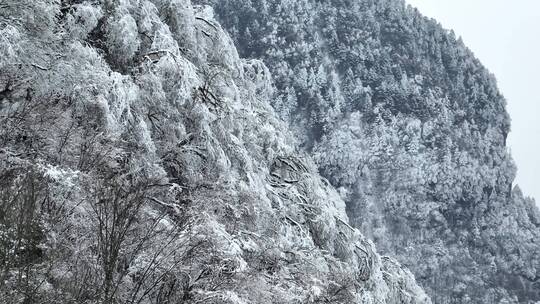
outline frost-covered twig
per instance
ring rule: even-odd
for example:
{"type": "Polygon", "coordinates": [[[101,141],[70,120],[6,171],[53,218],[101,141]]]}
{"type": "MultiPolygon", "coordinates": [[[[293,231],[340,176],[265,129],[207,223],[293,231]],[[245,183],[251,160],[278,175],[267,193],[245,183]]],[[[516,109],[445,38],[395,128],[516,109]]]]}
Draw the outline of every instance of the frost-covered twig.
{"type": "Polygon", "coordinates": [[[285,218],[297,226],[298,226],[301,231],[303,231],[302,225],[300,224],[296,221],[290,217],[289,216],[285,216],[285,218]]]}
{"type": "Polygon", "coordinates": [[[354,233],[355,229],[343,220],[340,218],[336,216],[334,216],[337,221],[341,223],[347,227],[352,231],[353,231],[354,233]]]}
{"type": "Polygon", "coordinates": [[[260,239],[262,238],[262,236],[253,232],[247,231],[241,231],[240,233],[246,234],[249,235],[254,236],[260,239]]]}
{"type": "Polygon", "coordinates": [[[210,38],[212,38],[212,36],[210,34],[203,30],[200,31],[206,36],[210,38]]]}
{"type": "Polygon", "coordinates": [[[218,30],[218,28],[213,24],[205,19],[201,17],[195,17],[196,20],[199,20],[204,22],[215,29],[217,32],[218,30]]]}
{"type": "Polygon", "coordinates": [[[44,71],[48,71],[50,69],[45,67],[44,67],[40,65],[33,63],[30,64],[30,65],[36,68],[44,71]]]}

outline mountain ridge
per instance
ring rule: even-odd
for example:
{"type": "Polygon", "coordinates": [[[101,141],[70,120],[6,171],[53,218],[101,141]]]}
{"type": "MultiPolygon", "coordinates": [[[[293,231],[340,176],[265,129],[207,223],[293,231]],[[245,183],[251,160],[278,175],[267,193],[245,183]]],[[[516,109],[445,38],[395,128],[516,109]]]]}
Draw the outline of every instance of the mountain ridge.
{"type": "Polygon", "coordinates": [[[117,1],[66,1],[42,0],[2,2],[0,15],[0,123],[0,303],[232,303],[432,303],[411,274],[396,261],[378,254],[373,243],[349,224],[343,200],[329,182],[320,177],[311,158],[297,148],[296,141],[269,105],[273,88],[271,74],[261,61],[240,58],[229,36],[214,19],[211,7],[193,6],[189,0],[117,1]]]}
{"type": "Polygon", "coordinates": [[[403,1],[273,1],[198,1],[213,5],[222,23],[229,31],[244,56],[262,58],[275,76],[277,92],[273,106],[295,133],[308,153],[314,156],[322,174],[343,194],[352,223],[375,242],[382,251],[396,257],[412,270],[435,303],[533,303],[539,300],[539,286],[534,280],[538,267],[538,208],[513,185],[516,169],[505,145],[511,121],[505,109],[506,102],[498,90],[495,78],[451,31],[443,29],[436,21],[425,18],[403,1]],[[421,261],[430,261],[427,267],[421,261]]]}

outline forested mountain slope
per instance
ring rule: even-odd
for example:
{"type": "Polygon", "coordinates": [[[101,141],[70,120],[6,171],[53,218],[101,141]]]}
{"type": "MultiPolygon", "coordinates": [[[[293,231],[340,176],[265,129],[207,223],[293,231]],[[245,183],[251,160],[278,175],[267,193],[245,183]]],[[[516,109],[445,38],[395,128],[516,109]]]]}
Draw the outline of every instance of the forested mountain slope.
{"type": "Polygon", "coordinates": [[[192,6],[189,0],[64,1],[48,0],[1,0],[0,5],[0,303],[107,303],[220,303],[432,303],[417,285],[411,273],[392,259],[378,255],[372,242],[349,225],[343,200],[329,182],[321,178],[311,158],[299,149],[285,125],[276,117],[270,103],[275,93],[270,72],[261,61],[240,59],[232,41],[213,18],[210,7],[192,6]]]}
{"type": "Polygon", "coordinates": [[[213,5],[219,19],[232,36],[242,56],[262,59],[275,77],[276,91],[272,105],[283,120],[287,121],[306,151],[314,157],[322,175],[337,188],[347,204],[347,210],[353,224],[373,240],[382,251],[395,257],[410,268],[435,303],[533,303],[540,300],[540,214],[533,201],[524,197],[518,188],[513,189],[515,167],[506,147],[506,138],[510,128],[510,120],[505,108],[505,100],[498,90],[495,79],[453,33],[444,29],[433,20],[429,20],[400,0],[196,0],[213,5]]]}

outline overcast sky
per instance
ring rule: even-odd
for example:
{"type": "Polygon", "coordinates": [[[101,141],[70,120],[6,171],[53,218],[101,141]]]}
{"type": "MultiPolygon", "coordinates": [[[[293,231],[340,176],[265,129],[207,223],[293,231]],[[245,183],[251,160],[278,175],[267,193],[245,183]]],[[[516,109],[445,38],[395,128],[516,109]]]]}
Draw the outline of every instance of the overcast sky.
{"type": "Polygon", "coordinates": [[[509,146],[518,167],[517,183],[526,195],[534,198],[540,207],[540,0],[406,0],[412,5],[418,8],[422,14],[437,19],[445,28],[453,29],[457,36],[461,36],[465,43],[491,72],[495,74],[501,91],[507,100],[508,110],[512,118],[512,132],[509,137],[509,146]]]}

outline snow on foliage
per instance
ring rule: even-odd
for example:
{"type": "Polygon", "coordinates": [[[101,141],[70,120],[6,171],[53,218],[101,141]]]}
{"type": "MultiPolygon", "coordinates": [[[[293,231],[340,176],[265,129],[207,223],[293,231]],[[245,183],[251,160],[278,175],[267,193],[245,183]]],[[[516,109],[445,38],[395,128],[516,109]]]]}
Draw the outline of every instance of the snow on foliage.
{"type": "MultiPolygon", "coordinates": [[[[505,143],[511,124],[503,99],[493,76],[453,32],[442,28],[436,21],[425,18],[402,0],[315,1],[311,0],[193,0],[194,4],[212,4],[217,18],[231,35],[242,57],[262,59],[273,77],[274,93],[270,104],[295,134],[301,148],[316,161],[320,174],[339,190],[346,203],[351,225],[373,240],[381,252],[395,257],[410,268],[435,303],[526,303],[539,301],[539,257],[540,231],[535,214],[539,213],[520,192],[513,189],[516,169],[505,143]]],[[[323,243],[333,242],[321,233],[323,243]]]]}
{"type": "Polygon", "coordinates": [[[3,39],[14,45],[21,43],[30,47],[7,52],[12,60],[2,62],[1,99],[0,165],[0,262],[1,271],[0,302],[11,303],[355,303],[431,303],[412,275],[396,263],[387,266],[371,242],[349,224],[343,200],[332,186],[318,175],[314,162],[298,148],[295,140],[270,107],[274,87],[271,73],[261,61],[240,59],[231,39],[213,17],[212,9],[180,0],[104,2],[82,1],[72,4],[41,0],[7,3],[18,14],[35,14],[34,7],[48,7],[35,17],[47,21],[40,30],[23,20],[7,28],[8,18],[0,13],[3,39]],[[42,40],[42,33],[50,34],[50,40],[42,40]]]}

